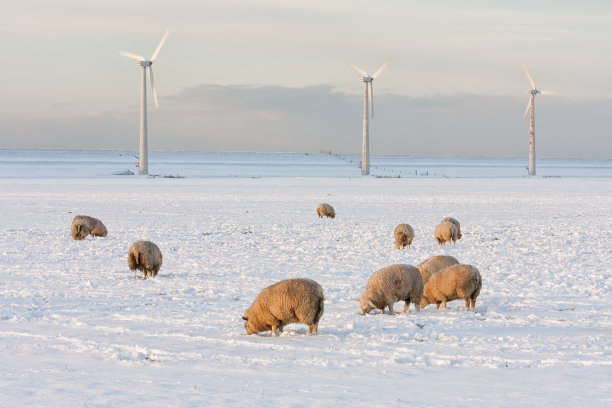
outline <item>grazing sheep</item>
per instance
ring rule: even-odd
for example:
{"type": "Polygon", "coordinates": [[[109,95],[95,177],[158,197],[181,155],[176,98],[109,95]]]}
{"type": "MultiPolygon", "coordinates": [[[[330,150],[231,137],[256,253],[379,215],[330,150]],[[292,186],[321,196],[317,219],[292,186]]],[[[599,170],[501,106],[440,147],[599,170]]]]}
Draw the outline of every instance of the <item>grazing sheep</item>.
{"type": "Polygon", "coordinates": [[[407,224],[399,224],[395,227],[394,231],[395,245],[397,249],[401,249],[407,246],[410,247],[411,244],[414,237],[414,232],[411,226],[407,224]]]}
{"type": "Polygon", "coordinates": [[[99,219],[92,217],[80,215],[76,215],[73,220],[72,229],[72,235],[74,239],[78,240],[82,240],[88,235],[104,237],[107,235],[107,230],[103,223],[99,219]],[[86,229],[82,226],[87,225],[86,229]]]}
{"type": "Polygon", "coordinates": [[[423,282],[418,270],[414,266],[403,264],[394,264],[385,267],[373,273],[369,278],[366,285],[366,289],[360,298],[354,300],[360,302],[361,315],[364,315],[374,309],[381,309],[383,315],[385,307],[389,307],[389,314],[393,316],[393,306],[396,301],[405,301],[404,314],[408,310],[410,302],[414,303],[417,311],[420,311],[420,304],[423,291],[423,282]]]}
{"type": "Polygon", "coordinates": [[[453,222],[444,221],[439,224],[435,229],[434,236],[437,241],[439,245],[443,245],[447,242],[455,244],[455,241],[459,239],[458,236],[459,232],[457,227],[453,222]]]}
{"type": "Polygon", "coordinates": [[[88,224],[84,220],[75,218],[72,223],[71,228],[71,234],[73,239],[78,240],[82,240],[86,238],[90,234],[90,230],[88,224]]]}
{"type": "Polygon", "coordinates": [[[452,217],[446,217],[444,218],[443,218],[442,222],[450,222],[454,224],[457,228],[458,232],[457,237],[457,239],[461,239],[462,235],[459,221],[452,217]]]}
{"type": "Polygon", "coordinates": [[[420,273],[422,277],[424,285],[430,279],[432,275],[447,267],[452,265],[459,264],[459,261],[455,258],[451,256],[441,255],[436,256],[432,256],[416,266],[420,273]]]}
{"type": "Polygon", "coordinates": [[[135,276],[135,270],[137,269],[143,272],[144,278],[146,280],[149,273],[152,278],[156,276],[162,264],[162,254],[157,245],[149,241],[135,241],[130,247],[128,251],[128,262],[129,268],[133,271],[135,276]]]}
{"type": "Polygon", "coordinates": [[[319,218],[326,217],[331,218],[335,218],[335,213],[334,209],[331,205],[324,203],[322,203],[317,206],[316,211],[319,218]]]}
{"type": "Polygon", "coordinates": [[[296,278],[283,280],[265,288],[259,293],[253,303],[243,314],[244,326],[248,335],[263,331],[270,330],[272,335],[278,336],[282,332],[285,325],[292,323],[302,323],[307,325],[307,334],[316,334],[319,321],[324,311],[324,297],[322,287],[316,282],[309,279],[296,278]]]}
{"type": "Polygon", "coordinates": [[[431,303],[435,303],[438,310],[441,303],[444,309],[446,309],[446,302],[458,299],[464,299],[465,303],[465,310],[469,310],[470,302],[472,312],[481,289],[482,281],[481,276],[478,269],[471,265],[457,264],[446,268],[433,275],[425,285],[422,299],[420,304],[422,308],[431,303]]]}

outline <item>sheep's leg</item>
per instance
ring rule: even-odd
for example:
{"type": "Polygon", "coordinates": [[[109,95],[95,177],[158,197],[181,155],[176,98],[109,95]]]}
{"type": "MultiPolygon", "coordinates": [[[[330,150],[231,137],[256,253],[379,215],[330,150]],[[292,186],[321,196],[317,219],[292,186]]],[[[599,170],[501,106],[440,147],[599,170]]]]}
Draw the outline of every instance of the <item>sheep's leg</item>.
{"type": "Polygon", "coordinates": [[[468,311],[471,309],[469,307],[470,301],[469,297],[465,297],[467,298],[464,298],[465,304],[465,310],[468,311]]]}
{"type": "Polygon", "coordinates": [[[471,310],[474,311],[476,300],[476,298],[472,298],[471,301],[471,310]]]}
{"type": "Polygon", "coordinates": [[[442,302],[437,301],[436,304],[436,310],[439,310],[440,307],[440,303],[442,302]]]}
{"type": "Polygon", "coordinates": [[[403,309],[403,313],[406,313],[408,311],[409,307],[410,300],[409,298],[405,300],[404,308],[403,309]]]}
{"type": "Polygon", "coordinates": [[[307,326],[307,335],[310,336],[312,332],[313,328],[312,330],[313,325],[309,324],[307,326]]]}
{"type": "Polygon", "coordinates": [[[318,327],[318,323],[315,323],[312,325],[313,329],[312,327],[312,332],[313,334],[317,334],[318,327]]]}
{"type": "Polygon", "coordinates": [[[279,327],[275,326],[272,326],[271,331],[271,336],[277,336],[280,334],[277,334],[277,328],[279,327]]]}
{"type": "Polygon", "coordinates": [[[442,302],[442,306],[445,311],[446,309],[446,299],[443,299],[442,302]]]}
{"type": "MultiPolygon", "coordinates": [[[[394,314],[393,309],[393,304],[388,304],[389,311],[389,315],[393,315],[394,314]]],[[[383,309],[383,314],[384,312],[384,307],[383,309]]]]}

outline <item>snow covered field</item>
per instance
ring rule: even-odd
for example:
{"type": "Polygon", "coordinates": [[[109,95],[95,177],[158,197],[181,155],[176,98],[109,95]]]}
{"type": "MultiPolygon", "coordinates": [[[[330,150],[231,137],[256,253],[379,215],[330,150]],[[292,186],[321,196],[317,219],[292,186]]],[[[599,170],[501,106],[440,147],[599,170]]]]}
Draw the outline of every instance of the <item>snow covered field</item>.
{"type": "MultiPolygon", "coordinates": [[[[323,164],[313,166],[319,177],[300,177],[303,166],[253,165],[261,178],[235,177],[152,178],[107,175],[124,164],[89,166],[91,159],[83,158],[83,174],[68,177],[75,165],[59,165],[50,157],[39,167],[10,162],[2,155],[0,189],[0,405],[4,407],[41,406],[130,407],[269,406],[548,406],[605,407],[612,406],[612,179],[598,170],[577,175],[565,167],[564,177],[493,176],[486,178],[403,177],[399,178],[359,177],[348,162],[334,158],[349,175],[324,177],[323,164]],[[416,264],[435,254],[448,254],[479,268],[484,282],[475,313],[460,311],[463,301],[451,302],[445,311],[432,307],[399,315],[360,315],[355,299],[364,289],[368,275],[383,266],[394,263],[416,264]],[[240,317],[263,287],[288,277],[311,277],[323,286],[327,300],[317,336],[307,337],[305,325],[288,325],[282,336],[246,335],[240,317]],[[164,254],[164,264],[157,279],[135,280],[126,263],[128,245],[139,238],[156,242],[164,254]],[[77,213],[101,218],[109,230],[108,237],[73,241],[69,224],[77,213]],[[432,236],[435,225],[447,214],[461,220],[463,238],[454,246],[439,247],[432,236]],[[400,251],[394,248],[392,230],[400,221],[410,223],[416,232],[412,248],[400,251]],[[314,207],[325,201],[336,207],[337,219],[317,219],[314,207]]],[[[185,173],[186,166],[177,171],[169,165],[167,174],[185,173]]]]}

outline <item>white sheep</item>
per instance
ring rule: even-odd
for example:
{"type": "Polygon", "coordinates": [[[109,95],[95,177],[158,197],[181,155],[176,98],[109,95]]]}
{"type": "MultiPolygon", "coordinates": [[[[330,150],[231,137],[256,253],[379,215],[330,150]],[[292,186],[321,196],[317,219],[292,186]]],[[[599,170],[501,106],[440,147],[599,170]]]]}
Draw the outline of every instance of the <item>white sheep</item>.
{"type": "Polygon", "coordinates": [[[133,271],[135,276],[135,270],[137,269],[144,273],[144,279],[147,279],[148,274],[152,277],[156,276],[162,265],[162,254],[157,245],[149,241],[136,241],[129,247],[128,254],[128,262],[129,268],[133,271]]]}
{"type": "Polygon", "coordinates": [[[395,245],[397,249],[401,249],[407,246],[410,247],[411,244],[414,237],[414,232],[411,226],[407,224],[399,224],[394,228],[394,233],[395,245]]]}
{"type": "Polygon", "coordinates": [[[437,241],[439,245],[443,245],[447,242],[455,244],[456,240],[458,240],[459,232],[457,227],[453,222],[444,221],[439,224],[435,229],[434,236],[437,241]]]}
{"type": "Polygon", "coordinates": [[[385,307],[389,307],[389,314],[393,315],[393,306],[395,302],[401,301],[405,301],[403,312],[407,312],[410,302],[414,303],[417,311],[420,311],[420,305],[423,289],[423,282],[420,273],[414,266],[403,264],[394,264],[385,267],[373,273],[369,278],[366,285],[366,289],[360,298],[354,300],[359,302],[362,315],[369,313],[372,309],[380,309],[383,315],[385,307]]]}
{"type": "Polygon", "coordinates": [[[88,236],[88,235],[104,237],[107,235],[107,230],[103,223],[98,219],[93,217],[80,215],[76,215],[73,219],[71,229],[72,237],[76,240],[82,240],[88,236]]]}
{"type": "Polygon", "coordinates": [[[458,232],[457,233],[457,239],[461,239],[462,236],[461,231],[460,224],[458,220],[452,217],[446,217],[442,219],[442,222],[450,222],[454,224],[457,228],[458,232]]]}
{"type": "Polygon", "coordinates": [[[452,265],[459,264],[459,261],[455,258],[451,256],[443,255],[439,255],[437,256],[432,256],[416,266],[420,273],[422,277],[424,285],[430,279],[432,275],[447,267],[452,265]]]}
{"type": "Polygon", "coordinates": [[[334,208],[330,205],[326,203],[322,203],[317,206],[316,211],[319,218],[326,217],[331,218],[335,218],[335,213],[334,208]]]}
{"type": "Polygon", "coordinates": [[[322,287],[316,282],[309,279],[295,278],[280,281],[263,289],[257,296],[253,303],[245,312],[243,318],[247,335],[270,330],[272,335],[278,336],[282,332],[285,325],[292,323],[306,323],[308,335],[317,333],[319,321],[324,311],[324,297],[322,287]]]}
{"type": "Polygon", "coordinates": [[[443,269],[431,277],[424,287],[422,299],[420,305],[424,307],[429,304],[436,303],[436,309],[439,309],[441,303],[446,310],[446,302],[458,299],[464,299],[465,303],[465,310],[469,310],[471,301],[471,310],[473,311],[475,306],[476,300],[480,292],[482,284],[482,279],[480,273],[476,267],[470,265],[458,264],[443,269]]]}

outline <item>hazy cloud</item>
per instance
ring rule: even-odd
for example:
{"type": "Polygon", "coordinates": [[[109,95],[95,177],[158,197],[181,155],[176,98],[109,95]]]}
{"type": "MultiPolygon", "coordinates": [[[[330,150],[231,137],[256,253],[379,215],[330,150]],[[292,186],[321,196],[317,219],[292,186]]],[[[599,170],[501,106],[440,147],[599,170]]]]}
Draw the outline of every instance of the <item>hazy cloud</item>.
{"type": "MultiPolygon", "coordinates": [[[[358,153],[361,148],[363,97],[336,91],[329,85],[294,88],[277,86],[257,87],[246,85],[200,85],[188,88],[175,95],[160,99],[160,109],[149,108],[149,147],[155,150],[274,151],[318,152],[322,150],[343,153],[358,153]]],[[[439,95],[426,98],[416,98],[390,94],[375,96],[375,119],[371,121],[371,152],[378,154],[429,154],[452,155],[526,156],[528,149],[529,123],[520,119],[528,97],[465,95],[439,95]]],[[[25,120],[0,117],[0,146],[5,147],[93,148],[138,149],[138,110],[128,112],[94,112],[76,117],[60,119],[36,118],[25,120]]],[[[536,118],[537,154],[542,157],[612,157],[612,145],[609,140],[610,128],[607,117],[612,107],[612,100],[586,103],[569,102],[560,96],[538,96],[536,102],[536,118]]]]}

